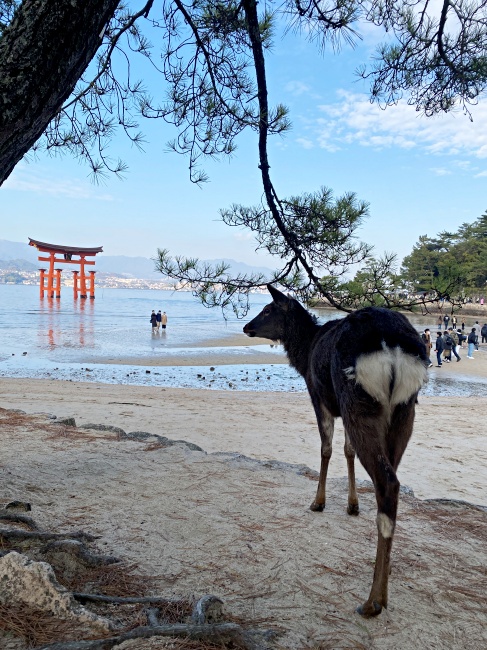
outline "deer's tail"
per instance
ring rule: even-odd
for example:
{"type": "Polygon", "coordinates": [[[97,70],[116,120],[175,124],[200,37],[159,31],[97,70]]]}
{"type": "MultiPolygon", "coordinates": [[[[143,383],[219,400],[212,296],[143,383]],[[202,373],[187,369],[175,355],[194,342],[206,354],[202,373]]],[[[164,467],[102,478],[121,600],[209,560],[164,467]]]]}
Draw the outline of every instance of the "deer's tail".
{"type": "Polygon", "coordinates": [[[426,365],[423,359],[406,352],[399,347],[389,347],[383,342],[381,350],[363,354],[357,358],[355,367],[345,369],[346,374],[350,380],[354,380],[375,400],[385,407],[392,409],[397,405],[408,402],[420,389],[427,381],[427,374],[426,365]]]}

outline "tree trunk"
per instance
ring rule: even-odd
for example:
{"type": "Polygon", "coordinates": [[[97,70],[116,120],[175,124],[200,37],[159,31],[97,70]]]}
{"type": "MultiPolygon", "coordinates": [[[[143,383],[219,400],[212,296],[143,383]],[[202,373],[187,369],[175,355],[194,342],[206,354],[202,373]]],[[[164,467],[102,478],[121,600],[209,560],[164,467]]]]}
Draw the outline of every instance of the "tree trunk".
{"type": "Polygon", "coordinates": [[[101,45],[103,30],[119,4],[118,0],[24,0],[0,40],[0,186],[24,155],[35,143],[72,92],[77,82],[101,45]]]}

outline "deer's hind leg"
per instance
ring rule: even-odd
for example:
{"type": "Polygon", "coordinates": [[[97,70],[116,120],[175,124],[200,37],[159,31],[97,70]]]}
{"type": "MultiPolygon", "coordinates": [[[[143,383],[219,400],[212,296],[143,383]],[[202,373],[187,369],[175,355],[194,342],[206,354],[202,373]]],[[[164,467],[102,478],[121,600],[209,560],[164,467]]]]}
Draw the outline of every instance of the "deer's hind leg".
{"type": "Polygon", "coordinates": [[[355,450],[351,443],[346,428],[345,431],[345,436],[344,453],[347,461],[348,477],[348,500],[347,513],[350,515],[359,515],[359,507],[358,496],[356,488],[355,473],[355,450]]]}
{"type": "Polygon", "coordinates": [[[401,404],[395,406],[392,416],[387,439],[387,454],[390,462],[396,472],[412,434],[415,415],[415,408],[417,393],[410,398],[409,402],[401,404]]]}
{"type": "Polygon", "coordinates": [[[388,582],[390,570],[390,557],[396,521],[400,485],[396,475],[396,469],[412,432],[414,416],[414,402],[416,395],[407,404],[396,405],[389,424],[381,418],[363,418],[355,423],[363,444],[356,447],[359,458],[374,483],[377,505],[377,519],[378,539],[373,582],[368,600],[356,610],[363,616],[376,616],[388,603],[388,582]]]}
{"type": "Polygon", "coordinates": [[[383,607],[387,607],[388,601],[388,582],[390,570],[390,558],[397,513],[399,489],[399,482],[391,465],[384,456],[379,456],[375,464],[366,468],[374,481],[377,504],[377,520],[378,537],[374,575],[372,585],[368,600],[356,609],[362,616],[374,616],[380,613],[383,607]]]}
{"type": "Polygon", "coordinates": [[[312,398],[313,405],[315,410],[321,441],[321,459],[319,481],[316,496],[309,508],[313,511],[323,511],[326,503],[326,482],[329,463],[332,452],[332,443],[334,431],[334,418],[325,406],[318,401],[312,398]]]}

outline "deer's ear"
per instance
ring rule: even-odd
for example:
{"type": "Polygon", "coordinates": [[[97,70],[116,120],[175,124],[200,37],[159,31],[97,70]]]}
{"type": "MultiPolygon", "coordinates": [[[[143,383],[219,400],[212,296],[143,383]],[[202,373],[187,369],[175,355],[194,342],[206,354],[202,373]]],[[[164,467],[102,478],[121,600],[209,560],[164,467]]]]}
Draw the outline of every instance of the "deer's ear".
{"type": "Polygon", "coordinates": [[[278,290],[270,284],[267,284],[267,287],[275,303],[280,307],[287,310],[289,306],[290,300],[286,295],[278,290]]]}

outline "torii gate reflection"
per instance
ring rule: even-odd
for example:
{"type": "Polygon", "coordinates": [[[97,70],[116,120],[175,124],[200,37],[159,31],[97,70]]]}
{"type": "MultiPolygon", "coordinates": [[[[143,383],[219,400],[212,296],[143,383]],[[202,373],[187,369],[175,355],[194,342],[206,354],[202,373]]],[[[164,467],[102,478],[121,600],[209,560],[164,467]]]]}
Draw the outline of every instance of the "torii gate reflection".
{"type": "Polygon", "coordinates": [[[62,315],[60,301],[48,297],[46,302],[42,301],[39,313],[44,317],[40,319],[40,326],[37,333],[41,347],[48,347],[51,351],[63,347],[68,349],[77,348],[93,348],[95,344],[94,303],[90,301],[73,301],[73,312],[79,316],[74,325],[70,327],[62,315]]]}

